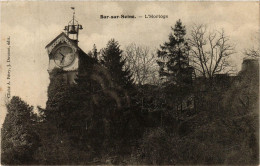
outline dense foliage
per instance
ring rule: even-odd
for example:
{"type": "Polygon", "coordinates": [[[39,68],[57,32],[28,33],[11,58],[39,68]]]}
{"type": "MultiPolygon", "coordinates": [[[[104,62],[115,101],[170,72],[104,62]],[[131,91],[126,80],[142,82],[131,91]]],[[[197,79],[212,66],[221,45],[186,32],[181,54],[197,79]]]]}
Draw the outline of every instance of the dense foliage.
{"type": "Polygon", "coordinates": [[[34,153],[34,151],[38,148],[39,144],[39,136],[36,130],[36,115],[32,112],[33,108],[27,104],[18,97],[14,96],[9,103],[6,104],[7,109],[7,113],[1,132],[1,160],[3,164],[32,164],[34,161],[32,157],[34,153]]]}
{"type": "Polygon", "coordinates": [[[104,65],[111,75],[112,80],[119,86],[120,86],[123,88],[127,88],[131,87],[133,83],[132,76],[130,70],[126,67],[125,63],[125,59],[123,59],[122,54],[123,51],[120,48],[120,44],[119,46],[118,42],[113,39],[109,41],[106,48],[102,50],[102,59],[101,63],[104,65]]]}
{"type": "Polygon", "coordinates": [[[101,50],[101,57],[97,59],[98,55],[96,47],[88,55],[80,56],[80,64],[75,84],[69,84],[66,78],[66,72],[60,69],[53,70],[50,74],[50,84],[48,88],[48,99],[45,109],[38,108],[39,115],[33,114],[33,108],[17,97],[13,97],[6,106],[8,111],[2,128],[1,155],[2,164],[39,164],[53,165],[119,164],[151,164],[155,165],[181,164],[185,165],[196,164],[258,164],[259,160],[258,142],[259,138],[258,128],[259,120],[259,65],[257,60],[251,60],[254,64],[244,69],[236,76],[217,75],[212,78],[210,86],[208,86],[208,80],[199,78],[193,79],[191,74],[185,70],[190,70],[188,53],[189,47],[185,40],[186,30],[179,19],[173,29],[173,33],[169,37],[170,41],[165,43],[158,52],[158,61],[161,66],[161,78],[168,78],[161,84],[154,85],[146,84],[134,84],[132,79],[131,72],[127,67],[123,58],[119,43],[113,39],[109,41],[106,47],[101,50]]]}
{"type": "Polygon", "coordinates": [[[182,24],[181,19],[176,22],[174,29],[172,26],[173,34],[172,32],[169,36],[169,42],[165,42],[164,44],[159,47],[162,48],[158,50],[158,64],[160,67],[160,74],[161,76],[165,76],[167,81],[173,84],[180,86],[184,85],[188,83],[191,81],[189,75],[189,48],[188,43],[187,43],[185,38],[186,32],[186,28],[182,24]]]}
{"type": "Polygon", "coordinates": [[[186,28],[182,24],[181,20],[178,20],[175,25],[172,29],[173,33],[170,33],[169,38],[169,42],[165,42],[160,48],[157,53],[158,55],[158,60],[157,62],[160,68],[159,72],[161,77],[164,81],[164,85],[167,89],[167,93],[165,93],[165,100],[169,100],[174,102],[175,107],[179,110],[183,111],[183,104],[184,100],[192,91],[192,80],[193,68],[190,67],[189,62],[189,47],[185,37],[186,33],[186,28]]]}

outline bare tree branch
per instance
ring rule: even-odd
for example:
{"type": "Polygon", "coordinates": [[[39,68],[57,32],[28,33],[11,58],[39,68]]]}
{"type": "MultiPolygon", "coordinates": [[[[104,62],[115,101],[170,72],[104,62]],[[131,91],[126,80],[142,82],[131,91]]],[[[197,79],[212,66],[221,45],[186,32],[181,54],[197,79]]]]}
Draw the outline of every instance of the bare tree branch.
{"type": "Polygon", "coordinates": [[[204,25],[194,25],[192,28],[191,32],[191,36],[189,40],[189,44],[191,48],[190,54],[190,58],[196,71],[198,71],[203,77],[210,78],[214,77],[215,74],[220,73],[228,73],[232,67],[228,62],[228,57],[229,59],[230,55],[234,54],[235,52],[234,46],[230,43],[229,38],[229,37],[225,35],[224,30],[218,31],[209,32],[207,31],[207,27],[204,25]]]}
{"type": "Polygon", "coordinates": [[[132,43],[126,47],[125,55],[126,63],[131,71],[132,71],[134,80],[136,84],[142,85],[143,84],[150,83],[154,84],[158,78],[157,71],[158,73],[158,67],[156,61],[155,54],[147,47],[143,46],[139,46],[134,43],[132,43]]]}

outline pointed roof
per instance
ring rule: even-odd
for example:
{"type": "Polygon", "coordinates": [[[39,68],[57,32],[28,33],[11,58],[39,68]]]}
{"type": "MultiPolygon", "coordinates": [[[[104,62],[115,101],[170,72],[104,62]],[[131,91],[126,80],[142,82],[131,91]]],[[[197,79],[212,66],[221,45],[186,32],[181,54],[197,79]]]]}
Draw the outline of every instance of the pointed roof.
{"type": "Polygon", "coordinates": [[[78,46],[75,42],[75,41],[71,39],[63,32],[61,33],[48,44],[47,44],[45,48],[48,50],[49,50],[50,53],[52,49],[51,47],[50,50],[49,49],[49,46],[50,48],[52,44],[56,42],[59,38],[63,37],[69,41],[69,44],[73,46],[77,49],[82,53],[88,55],[79,47],[78,46]]]}
{"type": "Polygon", "coordinates": [[[48,44],[47,44],[45,48],[49,47],[49,46],[55,42],[56,40],[62,36],[63,36],[69,40],[69,42],[70,40],[72,44],[76,47],[78,47],[74,42],[74,41],[67,36],[63,31],[62,33],[61,33],[54,39],[48,44]]]}

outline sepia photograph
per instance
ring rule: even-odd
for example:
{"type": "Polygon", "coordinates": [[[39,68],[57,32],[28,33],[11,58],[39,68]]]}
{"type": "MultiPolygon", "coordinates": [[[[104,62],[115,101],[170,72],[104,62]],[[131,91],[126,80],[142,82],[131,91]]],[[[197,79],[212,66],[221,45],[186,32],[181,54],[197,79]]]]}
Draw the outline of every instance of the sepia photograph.
{"type": "Polygon", "coordinates": [[[43,1],[0,1],[0,22],[1,50],[0,59],[0,91],[1,165],[259,165],[259,70],[260,48],[260,1],[84,1],[43,1]]]}

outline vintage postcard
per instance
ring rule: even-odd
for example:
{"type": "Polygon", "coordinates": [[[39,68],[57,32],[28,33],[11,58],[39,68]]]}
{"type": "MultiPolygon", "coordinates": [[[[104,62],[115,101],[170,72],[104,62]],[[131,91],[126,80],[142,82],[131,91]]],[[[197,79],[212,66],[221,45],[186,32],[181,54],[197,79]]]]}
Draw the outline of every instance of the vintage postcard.
{"type": "Polygon", "coordinates": [[[153,165],[259,165],[259,77],[260,37],[260,1],[211,1],[207,2],[195,1],[1,1],[1,33],[0,80],[1,104],[0,124],[1,128],[1,165],[153,165]]]}

